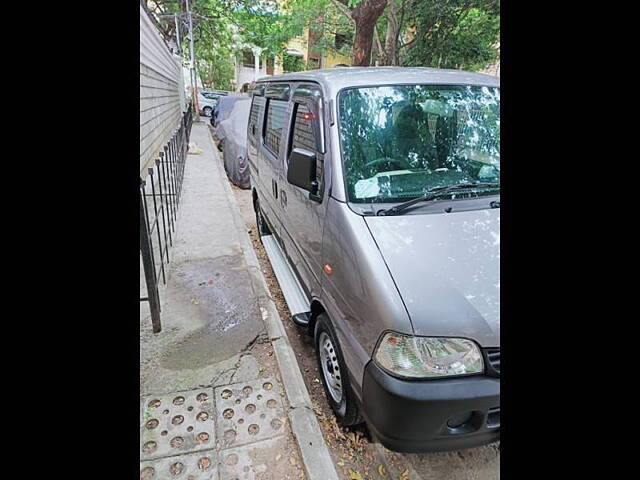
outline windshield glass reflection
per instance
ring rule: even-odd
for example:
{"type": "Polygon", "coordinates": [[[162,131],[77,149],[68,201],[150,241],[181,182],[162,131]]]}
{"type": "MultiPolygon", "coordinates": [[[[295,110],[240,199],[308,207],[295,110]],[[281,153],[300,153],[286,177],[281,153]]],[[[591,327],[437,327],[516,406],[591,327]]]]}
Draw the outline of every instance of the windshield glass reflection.
{"type": "MultiPolygon", "coordinates": [[[[377,202],[401,202],[421,195],[431,188],[470,182],[496,183],[500,181],[500,88],[476,86],[398,85],[348,89],[341,93],[339,99],[339,127],[349,200],[356,203],[377,202]]],[[[453,197],[482,195],[499,193],[499,186],[491,189],[474,189],[451,193],[453,197]]]]}

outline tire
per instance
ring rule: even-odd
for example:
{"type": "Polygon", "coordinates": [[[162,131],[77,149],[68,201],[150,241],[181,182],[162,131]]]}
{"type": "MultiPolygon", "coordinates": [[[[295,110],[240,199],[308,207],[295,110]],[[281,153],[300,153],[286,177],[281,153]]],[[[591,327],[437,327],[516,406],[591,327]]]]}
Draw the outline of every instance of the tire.
{"type": "Polygon", "coordinates": [[[265,220],[258,201],[257,198],[254,204],[254,208],[256,216],[256,223],[258,235],[261,242],[262,242],[261,238],[265,235],[270,235],[271,232],[267,223],[265,220]]]}
{"type": "Polygon", "coordinates": [[[212,108],[207,106],[203,108],[203,112],[205,116],[210,117],[212,113],[212,108]]]}
{"type": "Polygon", "coordinates": [[[338,340],[332,325],[327,315],[323,313],[318,315],[315,326],[314,340],[318,367],[327,399],[339,422],[343,426],[354,426],[363,422],[356,400],[351,388],[347,370],[338,340]],[[333,376],[329,373],[333,366],[333,376]]]}

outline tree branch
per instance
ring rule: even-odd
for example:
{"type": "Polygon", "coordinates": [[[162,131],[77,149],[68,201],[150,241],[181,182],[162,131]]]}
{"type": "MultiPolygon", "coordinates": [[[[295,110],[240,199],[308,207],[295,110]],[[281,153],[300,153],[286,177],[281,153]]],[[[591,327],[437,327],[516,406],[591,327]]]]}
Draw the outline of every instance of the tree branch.
{"type": "Polygon", "coordinates": [[[374,25],[373,33],[373,37],[374,37],[376,43],[375,44],[379,54],[384,56],[385,55],[385,51],[382,47],[377,30],[376,26],[374,25]]]}
{"type": "Polygon", "coordinates": [[[352,16],[351,12],[347,6],[339,1],[340,0],[331,0],[332,4],[344,15],[354,23],[355,23],[355,21],[352,16]]]}
{"type": "Polygon", "coordinates": [[[406,47],[410,45],[415,42],[418,37],[416,34],[413,39],[408,42],[398,46],[399,49],[402,48],[406,47]]]}

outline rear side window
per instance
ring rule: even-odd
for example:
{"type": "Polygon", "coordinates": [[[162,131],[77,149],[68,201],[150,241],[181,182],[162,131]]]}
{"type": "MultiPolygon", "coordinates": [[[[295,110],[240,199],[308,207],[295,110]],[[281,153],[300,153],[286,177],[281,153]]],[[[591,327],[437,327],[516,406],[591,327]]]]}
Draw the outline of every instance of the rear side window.
{"type": "Polygon", "coordinates": [[[263,111],[266,100],[263,96],[254,96],[253,101],[250,112],[249,127],[249,134],[253,136],[259,131],[259,126],[263,111]]]}
{"type": "Polygon", "coordinates": [[[286,122],[286,110],[288,103],[287,101],[269,99],[267,105],[267,116],[264,135],[264,142],[268,149],[277,156],[280,151],[280,141],[283,128],[286,122]]]}
{"type": "Polygon", "coordinates": [[[296,104],[296,111],[291,150],[295,148],[302,148],[314,152],[317,150],[317,143],[314,132],[312,122],[313,117],[312,114],[307,106],[303,104],[296,104]]]}
{"type": "Polygon", "coordinates": [[[314,117],[307,105],[299,103],[295,103],[295,115],[289,154],[296,148],[301,148],[316,153],[316,178],[318,183],[322,184],[323,168],[323,156],[318,153],[318,143],[313,126],[314,117]]]}

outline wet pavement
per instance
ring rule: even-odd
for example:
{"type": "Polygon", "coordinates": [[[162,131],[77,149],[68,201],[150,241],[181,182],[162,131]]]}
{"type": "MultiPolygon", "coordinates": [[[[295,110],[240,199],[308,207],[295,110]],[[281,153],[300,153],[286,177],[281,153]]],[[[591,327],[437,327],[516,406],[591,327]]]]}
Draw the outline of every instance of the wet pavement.
{"type": "Polygon", "coordinates": [[[196,316],[201,319],[202,325],[187,336],[178,344],[174,352],[162,358],[161,365],[168,369],[198,368],[211,362],[212,357],[211,352],[215,352],[215,360],[225,360],[240,351],[264,329],[258,305],[252,289],[243,254],[233,256],[223,256],[212,259],[184,262],[176,266],[172,279],[172,286],[183,299],[188,299],[196,316]]]}
{"type": "Polygon", "coordinates": [[[206,123],[194,123],[191,138],[202,151],[197,155],[188,155],[177,227],[169,257],[167,284],[160,289],[162,332],[153,335],[148,309],[141,304],[140,337],[140,478],[150,480],[173,478],[200,480],[303,479],[308,477],[289,414],[292,410],[269,332],[266,322],[264,300],[269,298],[266,286],[257,292],[256,271],[248,263],[243,241],[250,248],[244,225],[217,165],[206,123]]]}

